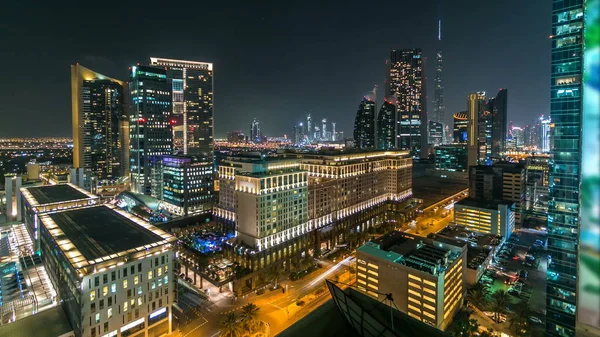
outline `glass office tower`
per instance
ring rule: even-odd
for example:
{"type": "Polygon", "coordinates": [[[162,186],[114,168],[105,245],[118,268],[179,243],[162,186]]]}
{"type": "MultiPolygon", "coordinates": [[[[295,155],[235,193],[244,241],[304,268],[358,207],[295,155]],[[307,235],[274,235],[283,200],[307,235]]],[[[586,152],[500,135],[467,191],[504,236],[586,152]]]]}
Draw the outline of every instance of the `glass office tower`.
{"type": "Polygon", "coordinates": [[[375,148],[375,125],[376,103],[376,94],[377,88],[375,87],[373,91],[363,97],[360,104],[356,115],[354,127],[354,137],[355,147],[362,149],[375,148]]]}
{"type": "Polygon", "coordinates": [[[395,148],[396,130],[396,97],[392,96],[391,98],[385,98],[381,107],[377,119],[377,148],[383,150],[387,150],[395,148]]]}
{"type": "Polygon", "coordinates": [[[554,0],[552,16],[551,95],[551,118],[555,126],[549,173],[550,196],[548,215],[548,255],[546,312],[546,336],[575,336],[575,328],[577,308],[577,293],[579,222],[579,194],[581,167],[582,85],[583,57],[583,18],[584,0],[554,0]]]}

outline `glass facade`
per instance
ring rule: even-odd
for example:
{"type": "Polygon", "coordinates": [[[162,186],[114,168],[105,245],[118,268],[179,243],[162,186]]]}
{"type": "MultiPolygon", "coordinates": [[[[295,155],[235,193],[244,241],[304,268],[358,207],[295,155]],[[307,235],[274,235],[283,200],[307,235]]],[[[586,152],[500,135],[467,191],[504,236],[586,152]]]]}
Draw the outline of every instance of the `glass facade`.
{"type": "Polygon", "coordinates": [[[396,130],[396,100],[394,95],[389,99],[385,99],[383,104],[380,109],[377,119],[377,149],[386,150],[395,148],[396,130]]]}
{"type": "Polygon", "coordinates": [[[453,115],[454,122],[453,131],[453,142],[458,143],[466,144],[468,137],[468,123],[467,110],[462,112],[458,112],[453,115]]]}
{"type": "Polygon", "coordinates": [[[507,128],[507,89],[501,89],[495,97],[488,100],[488,110],[491,114],[492,123],[491,138],[491,156],[494,157],[500,157],[500,155],[506,151],[506,139],[508,131],[507,128]]]}
{"type": "Polygon", "coordinates": [[[466,144],[452,144],[450,145],[442,145],[437,147],[435,151],[435,167],[437,170],[454,171],[459,171],[464,172],[467,170],[468,154],[467,148],[466,144]]]}
{"type": "Polygon", "coordinates": [[[354,135],[355,147],[362,149],[375,148],[375,128],[376,94],[376,88],[368,94],[364,96],[360,104],[356,115],[354,127],[354,135]]]}
{"type": "Polygon", "coordinates": [[[548,248],[549,260],[547,272],[546,329],[546,336],[574,336],[577,307],[577,269],[579,218],[579,194],[581,162],[582,90],[583,43],[583,10],[584,0],[553,0],[552,25],[551,85],[551,119],[554,124],[553,144],[549,166],[549,177],[548,248]]]}
{"type": "Polygon", "coordinates": [[[151,171],[152,167],[150,157],[171,154],[173,149],[171,115],[172,117],[172,102],[171,87],[167,80],[166,69],[143,66],[132,66],[130,80],[130,93],[132,110],[130,116],[130,168],[133,192],[151,194],[151,171]]]}
{"type": "Polygon", "coordinates": [[[397,112],[398,115],[396,119],[398,126],[396,148],[403,150],[410,150],[414,156],[427,156],[427,151],[421,151],[427,148],[426,121],[426,102],[425,79],[422,55],[421,49],[406,49],[404,50],[393,50],[391,55],[389,79],[387,84],[386,93],[387,96],[396,95],[398,99],[397,112]]]}

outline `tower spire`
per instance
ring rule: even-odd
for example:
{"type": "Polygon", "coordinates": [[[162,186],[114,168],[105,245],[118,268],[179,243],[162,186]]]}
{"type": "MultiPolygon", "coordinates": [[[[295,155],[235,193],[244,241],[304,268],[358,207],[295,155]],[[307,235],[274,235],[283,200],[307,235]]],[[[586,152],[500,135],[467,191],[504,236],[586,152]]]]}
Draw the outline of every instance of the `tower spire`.
{"type": "Polygon", "coordinates": [[[441,41],[441,20],[438,20],[438,41],[441,41]]]}

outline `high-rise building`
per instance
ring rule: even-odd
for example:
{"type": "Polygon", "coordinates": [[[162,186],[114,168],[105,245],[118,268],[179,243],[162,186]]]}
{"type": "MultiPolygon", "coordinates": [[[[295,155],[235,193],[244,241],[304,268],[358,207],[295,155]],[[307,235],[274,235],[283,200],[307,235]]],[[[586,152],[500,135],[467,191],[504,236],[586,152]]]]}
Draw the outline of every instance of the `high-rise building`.
{"type": "Polygon", "coordinates": [[[494,98],[490,98],[488,101],[487,111],[489,111],[491,115],[491,122],[492,126],[491,135],[491,157],[500,157],[506,150],[507,122],[507,89],[500,89],[498,93],[494,98]]]}
{"type": "Polygon", "coordinates": [[[322,131],[321,138],[321,139],[326,140],[328,140],[327,133],[327,118],[323,118],[322,121],[322,128],[321,133],[322,131]]]}
{"type": "Polygon", "coordinates": [[[551,89],[551,119],[554,124],[553,146],[551,150],[548,216],[548,253],[552,260],[548,261],[546,291],[546,336],[575,336],[577,316],[581,299],[577,291],[586,291],[578,286],[578,259],[580,239],[580,196],[581,154],[582,101],[584,10],[585,0],[553,1],[552,18],[551,89]]]}
{"type": "Polygon", "coordinates": [[[152,158],[153,163],[152,184],[152,196],[163,201],[163,206],[167,211],[180,216],[185,216],[207,212],[211,210],[213,205],[213,173],[212,162],[207,161],[207,157],[201,156],[196,157],[190,156],[165,155],[152,158]]]}
{"type": "Polygon", "coordinates": [[[262,142],[262,134],[260,129],[260,125],[259,121],[255,118],[254,118],[251,124],[250,129],[250,141],[255,143],[259,143],[262,142]]]}
{"type": "Polygon", "coordinates": [[[524,143],[524,129],[520,127],[515,126],[511,126],[510,133],[513,139],[514,143],[514,148],[517,150],[521,150],[525,144],[524,143]]]}
{"type": "Polygon", "coordinates": [[[73,167],[90,170],[100,183],[110,183],[125,175],[129,168],[124,164],[123,159],[129,146],[129,140],[123,126],[127,121],[127,115],[125,109],[125,94],[127,90],[127,83],[108,77],[77,64],[71,66],[72,121],[73,133],[73,167]]]}
{"type": "Polygon", "coordinates": [[[213,130],[213,64],[204,62],[177,60],[151,57],[150,61],[151,65],[165,67],[167,71],[167,78],[171,85],[172,95],[172,110],[176,121],[181,119],[183,126],[183,154],[206,156],[211,161],[214,149],[213,130]]]}
{"type": "Polygon", "coordinates": [[[354,135],[355,147],[360,149],[375,148],[375,129],[376,97],[377,86],[371,92],[364,96],[360,104],[356,115],[354,127],[354,135]]]}
{"type": "Polygon", "coordinates": [[[313,132],[312,118],[310,113],[308,114],[307,115],[307,126],[306,124],[307,129],[307,133],[306,133],[310,141],[314,137],[312,136],[314,131],[313,132]]]}
{"type": "Polygon", "coordinates": [[[467,170],[468,154],[467,148],[466,144],[446,144],[435,147],[435,170],[453,171],[457,171],[464,172],[467,170]]]}
{"type": "Polygon", "coordinates": [[[551,128],[551,119],[549,118],[545,119],[542,115],[540,118],[540,130],[539,134],[540,140],[539,142],[540,146],[539,151],[543,152],[544,153],[549,153],[550,151],[551,128]]]}
{"type": "Polygon", "coordinates": [[[302,144],[304,141],[305,136],[304,133],[304,127],[303,123],[299,123],[299,124],[294,126],[293,131],[293,140],[294,144],[302,144]]]}
{"type": "Polygon", "coordinates": [[[477,165],[480,161],[481,151],[485,155],[486,143],[485,130],[482,138],[480,129],[481,125],[479,116],[485,113],[485,92],[469,93],[467,104],[467,113],[468,131],[467,135],[469,166],[477,165]]]}
{"type": "Polygon", "coordinates": [[[434,145],[438,145],[442,144],[443,141],[444,129],[443,123],[430,120],[428,126],[429,136],[429,140],[430,144],[434,145]]]}
{"type": "Polygon", "coordinates": [[[436,240],[424,238],[397,231],[391,231],[382,237],[368,242],[356,250],[357,266],[357,286],[359,290],[381,301],[385,300],[386,294],[391,294],[396,309],[407,314],[411,317],[442,330],[447,328],[455,315],[461,308],[466,290],[466,277],[467,245],[464,241],[443,239],[436,240]]]}
{"type": "Polygon", "coordinates": [[[240,130],[236,131],[228,132],[227,135],[227,141],[233,143],[244,143],[245,141],[245,134],[240,130]]]}
{"type": "Polygon", "coordinates": [[[416,157],[427,158],[428,154],[427,149],[427,128],[425,79],[423,62],[421,49],[407,49],[403,50],[392,50],[389,74],[386,90],[386,96],[396,95],[398,104],[397,107],[397,116],[396,120],[398,125],[396,148],[403,150],[409,150],[416,157]]]}
{"type": "Polygon", "coordinates": [[[467,144],[468,140],[469,120],[467,110],[462,112],[458,112],[453,115],[453,121],[454,119],[453,128],[453,142],[458,143],[467,144]]]}
{"type": "Polygon", "coordinates": [[[396,108],[397,102],[395,96],[385,98],[377,117],[377,148],[385,150],[395,148],[396,144],[396,108]]]}
{"type": "Polygon", "coordinates": [[[331,141],[335,141],[337,140],[336,137],[336,122],[331,122],[332,126],[331,137],[331,141]]]}
{"type": "Polygon", "coordinates": [[[163,68],[144,66],[132,66],[130,77],[130,94],[132,110],[130,116],[130,159],[131,185],[134,192],[146,194],[151,194],[151,158],[155,156],[171,154],[173,150],[172,127],[172,99],[171,86],[167,79],[167,71],[163,68]]]}
{"type": "MultiPolygon", "coordinates": [[[[436,122],[444,124],[445,122],[444,90],[442,79],[442,71],[443,63],[442,50],[438,49],[436,53],[436,72],[434,82],[434,100],[433,113],[431,119],[436,122]]],[[[438,23],[438,41],[441,41],[441,19],[438,23]]]]}

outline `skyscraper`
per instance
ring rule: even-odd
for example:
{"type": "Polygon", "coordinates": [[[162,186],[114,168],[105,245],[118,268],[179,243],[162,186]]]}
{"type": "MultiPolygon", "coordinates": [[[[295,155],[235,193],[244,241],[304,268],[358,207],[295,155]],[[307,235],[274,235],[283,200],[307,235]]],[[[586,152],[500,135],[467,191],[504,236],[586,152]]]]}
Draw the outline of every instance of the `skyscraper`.
{"type": "Polygon", "coordinates": [[[336,122],[331,122],[332,125],[331,138],[332,141],[336,141],[337,140],[336,137],[336,122]]]}
{"type": "Polygon", "coordinates": [[[495,97],[488,100],[488,110],[491,114],[492,123],[491,146],[491,157],[500,157],[500,154],[504,153],[506,149],[507,123],[507,89],[500,89],[498,93],[495,97]]]}
{"type": "Polygon", "coordinates": [[[546,153],[550,152],[551,127],[551,119],[549,118],[545,119],[542,115],[540,118],[540,130],[539,134],[540,140],[539,142],[540,146],[539,150],[542,152],[546,153]]]}
{"type": "Polygon", "coordinates": [[[327,118],[323,118],[322,121],[322,128],[321,132],[322,132],[321,138],[324,140],[328,140],[327,133],[327,118]]]}
{"type": "Polygon", "coordinates": [[[250,129],[250,140],[251,142],[260,143],[262,140],[262,134],[260,129],[260,125],[259,121],[255,118],[254,118],[251,124],[250,129]]]}
{"type": "Polygon", "coordinates": [[[444,130],[443,123],[430,120],[428,124],[429,138],[429,143],[435,145],[439,145],[443,143],[444,130]]]}
{"type": "Polygon", "coordinates": [[[89,169],[98,179],[99,183],[109,183],[126,174],[127,170],[126,165],[123,161],[125,151],[128,151],[128,139],[123,134],[122,124],[126,122],[124,90],[127,90],[127,84],[122,81],[113,79],[76,64],[71,66],[72,114],[73,140],[73,166],[77,168],[89,169]]]}
{"type": "MultiPolygon", "coordinates": [[[[437,50],[436,57],[436,72],[434,82],[435,87],[434,92],[434,101],[433,112],[431,120],[440,123],[444,123],[445,114],[444,97],[444,90],[442,80],[442,71],[443,61],[441,48],[437,50]]],[[[438,41],[441,41],[441,19],[438,23],[438,41]]]]}
{"type": "Polygon", "coordinates": [[[307,131],[306,133],[310,141],[311,140],[312,140],[313,131],[312,118],[310,113],[308,114],[307,115],[307,131]]]}
{"type": "Polygon", "coordinates": [[[468,140],[469,121],[468,116],[468,111],[461,111],[463,112],[458,112],[453,115],[454,124],[453,131],[453,142],[458,143],[466,144],[468,140]]]}
{"type": "Polygon", "coordinates": [[[172,108],[171,87],[167,79],[167,71],[163,68],[144,66],[132,66],[130,77],[130,93],[132,110],[130,116],[130,165],[132,191],[140,193],[151,194],[151,157],[155,156],[171,154],[173,149],[172,130],[172,108]]]}
{"type": "Polygon", "coordinates": [[[379,111],[377,119],[377,148],[386,150],[395,148],[396,132],[396,107],[397,103],[395,95],[384,99],[384,101],[379,111]]]}
{"type": "Polygon", "coordinates": [[[583,40],[584,0],[554,1],[552,15],[551,89],[551,119],[555,126],[549,173],[548,236],[548,253],[551,259],[548,263],[547,273],[546,302],[546,336],[575,336],[576,316],[578,309],[577,279],[578,274],[579,213],[581,159],[582,93],[583,58],[583,40]]]}
{"type": "Polygon", "coordinates": [[[468,132],[467,136],[468,152],[468,166],[473,166],[478,164],[480,157],[482,145],[485,154],[485,135],[481,141],[480,138],[480,114],[484,111],[485,103],[485,92],[478,92],[476,93],[469,94],[468,99],[467,119],[468,123],[468,132]]]}
{"type": "Polygon", "coordinates": [[[151,65],[165,67],[167,71],[167,77],[171,85],[172,95],[172,108],[174,117],[182,121],[183,127],[183,154],[198,155],[205,157],[210,161],[212,160],[214,146],[213,135],[213,63],[167,59],[150,57],[151,65]]]}
{"type": "Polygon", "coordinates": [[[401,150],[410,150],[413,156],[422,157],[427,157],[427,144],[426,105],[425,80],[423,62],[421,49],[415,49],[393,50],[391,54],[390,71],[386,89],[386,96],[396,95],[398,103],[397,108],[397,116],[398,126],[396,147],[401,150]]]}
{"type": "Polygon", "coordinates": [[[363,149],[364,148],[375,148],[375,122],[376,100],[376,96],[377,86],[371,92],[364,96],[360,104],[356,115],[354,127],[354,135],[355,147],[363,149]]]}

